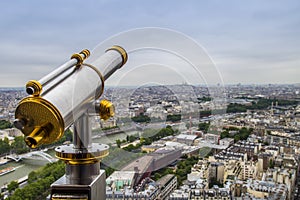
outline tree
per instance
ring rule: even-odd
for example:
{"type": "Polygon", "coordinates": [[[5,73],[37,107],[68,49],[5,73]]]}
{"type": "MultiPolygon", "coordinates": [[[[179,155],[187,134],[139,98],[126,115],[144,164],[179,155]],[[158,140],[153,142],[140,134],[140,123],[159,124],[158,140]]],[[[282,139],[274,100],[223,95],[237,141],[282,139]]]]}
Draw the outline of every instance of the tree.
{"type": "Polygon", "coordinates": [[[210,121],[209,123],[204,123],[206,122],[202,123],[199,123],[198,128],[198,130],[200,130],[204,132],[205,133],[207,133],[210,125],[210,121]]]}
{"type": "Polygon", "coordinates": [[[129,144],[129,145],[123,148],[124,150],[129,151],[135,150],[136,148],[133,144],[129,144]]]}
{"type": "Polygon", "coordinates": [[[175,114],[173,115],[167,115],[166,121],[177,122],[181,120],[181,115],[179,114],[175,114]]]}
{"type": "Polygon", "coordinates": [[[230,103],[227,107],[227,113],[233,113],[246,112],[247,110],[247,106],[235,103],[230,103]]]}
{"type": "Polygon", "coordinates": [[[209,188],[211,188],[215,185],[218,185],[220,187],[224,187],[223,184],[224,183],[222,183],[215,178],[211,178],[209,182],[209,188]]]}
{"type": "Polygon", "coordinates": [[[19,185],[17,181],[11,181],[7,186],[7,188],[9,192],[10,193],[19,187],[19,185]]]}
{"type": "Polygon", "coordinates": [[[155,173],[154,176],[154,180],[157,180],[161,178],[162,177],[161,174],[157,173],[155,173]]]}
{"type": "Polygon", "coordinates": [[[212,99],[213,98],[204,96],[200,98],[199,96],[197,99],[199,103],[203,102],[212,101],[212,99]]]}
{"type": "Polygon", "coordinates": [[[5,129],[13,127],[12,126],[12,124],[8,121],[4,120],[0,120],[0,129],[5,129]]]}
{"type": "Polygon", "coordinates": [[[26,182],[31,183],[38,179],[38,175],[36,171],[33,171],[29,173],[28,176],[28,181],[26,182]]]}
{"type": "Polygon", "coordinates": [[[120,149],[121,143],[122,143],[120,139],[117,139],[116,142],[117,145],[120,149]]]}
{"type": "Polygon", "coordinates": [[[107,167],[106,169],[105,167],[106,177],[108,177],[116,170],[110,167],[107,167]]]}
{"type": "Polygon", "coordinates": [[[210,110],[204,110],[200,111],[200,117],[206,117],[211,115],[212,113],[212,111],[210,110]]]}
{"type": "Polygon", "coordinates": [[[24,137],[22,136],[19,136],[15,137],[14,141],[11,145],[12,148],[15,153],[20,154],[25,153],[29,151],[29,149],[25,143],[24,141],[24,137]]]}
{"type": "Polygon", "coordinates": [[[150,117],[149,117],[146,115],[141,115],[137,116],[132,118],[131,117],[132,121],[142,123],[149,123],[151,121],[150,117]]]}
{"type": "Polygon", "coordinates": [[[131,142],[135,141],[138,137],[139,136],[131,135],[129,136],[127,136],[126,140],[128,141],[126,142],[131,142]]]}
{"type": "Polygon", "coordinates": [[[71,141],[72,143],[73,138],[73,134],[71,130],[69,129],[67,129],[64,134],[66,141],[71,141]]]}
{"type": "Polygon", "coordinates": [[[221,135],[221,139],[229,137],[229,131],[226,130],[222,132],[221,135]]]}
{"type": "Polygon", "coordinates": [[[0,155],[3,154],[9,153],[10,149],[9,141],[8,138],[5,137],[2,141],[0,138],[0,155]]]}
{"type": "Polygon", "coordinates": [[[275,165],[274,161],[271,159],[270,158],[269,164],[269,168],[273,169],[275,165]]]}
{"type": "Polygon", "coordinates": [[[140,139],[140,143],[143,145],[150,145],[152,143],[150,139],[148,138],[141,137],[140,139]]]}
{"type": "Polygon", "coordinates": [[[20,188],[16,189],[14,193],[9,197],[6,199],[11,200],[33,199],[45,199],[48,194],[50,185],[65,173],[65,166],[63,162],[59,161],[55,163],[50,163],[46,165],[46,166],[32,174],[30,172],[31,182],[27,184],[24,188],[20,189],[20,188]]]}

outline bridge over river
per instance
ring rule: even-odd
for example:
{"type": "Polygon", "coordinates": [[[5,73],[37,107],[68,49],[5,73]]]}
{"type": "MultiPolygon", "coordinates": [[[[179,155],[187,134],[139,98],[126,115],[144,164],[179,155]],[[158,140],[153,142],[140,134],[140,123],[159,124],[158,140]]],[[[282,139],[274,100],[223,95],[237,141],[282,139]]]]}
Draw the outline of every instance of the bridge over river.
{"type": "Polygon", "coordinates": [[[28,153],[19,155],[14,154],[8,155],[5,157],[8,159],[14,160],[15,162],[24,161],[44,161],[51,163],[56,161],[57,159],[52,157],[52,156],[43,151],[33,151],[28,153]]]}
{"type": "Polygon", "coordinates": [[[18,180],[18,182],[22,182],[25,180],[29,173],[40,168],[48,163],[51,163],[56,161],[57,159],[53,157],[46,152],[42,151],[33,151],[28,153],[19,155],[13,154],[5,156],[7,159],[11,161],[1,166],[0,167],[0,171],[1,169],[10,168],[14,168],[14,171],[11,172],[4,175],[0,177],[0,188],[5,185],[10,183],[11,181],[18,180]]]}

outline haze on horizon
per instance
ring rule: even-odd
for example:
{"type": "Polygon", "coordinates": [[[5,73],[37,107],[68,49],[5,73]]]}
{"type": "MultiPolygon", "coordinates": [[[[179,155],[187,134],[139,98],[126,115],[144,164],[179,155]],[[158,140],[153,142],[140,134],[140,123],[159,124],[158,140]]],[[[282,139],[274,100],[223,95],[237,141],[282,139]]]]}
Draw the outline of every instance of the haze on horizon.
{"type": "MultiPolygon", "coordinates": [[[[147,27],[159,27],[181,32],[194,40],[201,46],[217,67],[222,81],[226,84],[288,84],[299,83],[300,71],[300,2],[296,0],[279,1],[267,0],[242,1],[230,0],[223,2],[215,0],[209,1],[157,1],[120,1],[114,0],[88,1],[84,2],[77,0],[71,2],[54,0],[47,1],[30,0],[32,1],[1,1],[0,40],[0,52],[1,62],[0,87],[23,87],[28,80],[39,79],[69,59],[72,54],[85,48],[92,49],[99,43],[112,36],[131,29],[147,27]]],[[[167,65],[162,64],[145,68],[131,72],[130,76],[135,78],[127,78],[123,85],[135,85],[144,84],[135,82],[140,79],[147,83],[151,83],[151,78],[155,76],[154,84],[164,79],[166,84],[182,83],[185,79],[176,78],[178,74],[165,76],[181,67],[179,60],[169,60],[166,68],[162,69],[160,74],[153,74],[152,70],[167,65]]],[[[151,64],[149,57],[145,59],[145,66],[151,64]]],[[[117,74],[109,85],[119,78],[117,74]]],[[[139,63],[143,63],[143,57],[140,57],[139,63]]]]}

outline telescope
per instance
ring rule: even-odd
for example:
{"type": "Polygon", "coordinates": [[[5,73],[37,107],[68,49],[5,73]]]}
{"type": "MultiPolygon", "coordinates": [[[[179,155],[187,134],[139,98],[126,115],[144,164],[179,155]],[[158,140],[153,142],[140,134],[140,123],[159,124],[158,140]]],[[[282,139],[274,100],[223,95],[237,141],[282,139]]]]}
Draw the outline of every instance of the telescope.
{"type": "Polygon", "coordinates": [[[105,199],[105,174],[104,170],[100,170],[100,159],[107,156],[109,147],[103,144],[93,143],[91,140],[92,136],[90,122],[89,118],[91,114],[99,113],[101,119],[106,120],[114,115],[114,107],[112,103],[105,99],[99,102],[98,100],[101,96],[104,90],[104,83],[115,71],[123,66],[127,60],[127,53],[121,46],[113,46],[105,51],[102,56],[96,58],[86,49],[78,53],[72,55],[71,59],[38,81],[36,80],[30,80],[26,85],[26,91],[28,96],[21,100],[16,108],[14,124],[16,128],[20,129],[24,135],[26,144],[31,148],[36,148],[44,144],[51,144],[59,140],[63,135],[65,130],[74,124],[73,139],[73,144],[56,147],[56,157],[62,160],[66,163],[66,174],[54,183],[52,185],[50,199],[81,199],[94,200],[105,199]]]}

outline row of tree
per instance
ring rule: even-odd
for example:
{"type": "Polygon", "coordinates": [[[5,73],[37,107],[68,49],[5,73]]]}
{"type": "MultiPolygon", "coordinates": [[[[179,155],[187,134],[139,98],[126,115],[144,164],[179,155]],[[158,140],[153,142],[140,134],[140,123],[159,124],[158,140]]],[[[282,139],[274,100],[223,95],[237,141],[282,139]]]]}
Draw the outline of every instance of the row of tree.
{"type": "Polygon", "coordinates": [[[133,121],[139,123],[149,123],[151,120],[149,116],[145,115],[139,115],[131,118],[132,120],[133,121]]]}
{"type": "Polygon", "coordinates": [[[0,130],[10,128],[14,127],[13,126],[9,121],[5,120],[0,120],[0,130]]]}
{"type": "Polygon", "coordinates": [[[232,113],[245,112],[248,110],[259,110],[266,109],[270,107],[273,102],[274,106],[276,102],[277,102],[279,106],[293,106],[298,104],[300,102],[292,100],[273,99],[259,99],[256,101],[254,101],[250,104],[252,105],[245,105],[233,103],[229,104],[227,108],[227,113],[232,113]]]}
{"type": "Polygon", "coordinates": [[[201,122],[203,123],[199,123],[198,126],[198,130],[203,131],[205,133],[207,133],[209,129],[210,125],[210,122],[205,123],[207,122],[201,122]]]}
{"type": "Polygon", "coordinates": [[[65,172],[65,165],[63,162],[59,161],[57,162],[48,164],[40,170],[29,173],[28,178],[28,183],[24,188],[20,189],[20,188],[16,189],[17,185],[16,186],[16,182],[11,182],[8,186],[10,187],[8,188],[9,192],[12,192],[15,188],[16,190],[15,191],[12,195],[7,198],[7,200],[16,200],[29,199],[33,200],[42,199],[46,199],[46,196],[48,196],[49,192],[50,185],[56,180],[60,178],[65,172]]]}
{"type": "Polygon", "coordinates": [[[155,172],[154,173],[152,177],[155,181],[168,174],[174,174],[177,178],[178,186],[182,185],[182,182],[187,179],[187,174],[191,173],[191,168],[197,163],[198,163],[199,158],[197,157],[185,157],[185,156],[177,163],[176,168],[171,168],[167,167],[159,170],[155,172]]]}
{"type": "MultiPolygon", "coordinates": [[[[131,120],[138,123],[145,123],[156,122],[160,122],[163,120],[159,118],[150,118],[149,116],[145,115],[137,115],[139,116],[132,117],[131,120]]],[[[173,122],[177,122],[181,120],[181,114],[174,114],[170,115],[167,115],[166,120],[167,121],[173,122]]]]}
{"type": "Polygon", "coordinates": [[[173,130],[171,126],[166,126],[166,128],[163,128],[159,130],[153,129],[147,129],[142,133],[141,138],[147,141],[147,140],[149,141],[145,143],[150,143],[150,144],[154,141],[156,141],[164,137],[170,136],[175,134],[178,133],[178,130],[173,130]]]}
{"type": "Polygon", "coordinates": [[[236,142],[240,140],[247,140],[248,136],[252,134],[253,130],[253,128],[249,128],[249,129],[245,127],[240,128],[242,129],[236,129],[237,133],[233,134],[230,134],[229,129],[225,129],[221,134],[221,136],[220,134],[221,139],[226,138],[234,138],[234,142],[236,142]]]}
{"type": "Polygon", "coordinates": [[[140,141],[139,143],[135,145],[131,144],[123,148],[125,150],[130,152],[133,151],[140,149],[142,145],[149,145],[153,142],[158,140],[164,137],[170,136],[175,134],[175,132],[170,125],[165,128],[163,128],[158,131],[159,130],[151,129],[146,129],[143,133],[139,139],[140,139],[140,141]]]}
{"type": "Polygon", "coordinates": [[[116,142],[117,145],[120,149],[121,144],[126,143],[130,143],[138,139],[139,139],[139,135],[137,134],[133,135],[127,135],[126,137],[126,141],[125,139],[123,140],[117,139],[116,142]]]}
{"type": "Polygon", "coordinates": [[[197,99],[199,103],[206,102],[214,100],[210,97],[202,96],[204,97],[198,97],[197,99]]]}
{"type": "Polygon", "coordinates": [[[14,153],[19,154],[27,152],[30,150],[29,147],[27,147],[24,141],[24,137],[22,136],[17,136],[11,144],[10,143],[7,137],[2,140],[0,138],[0,155],[6,155],[4,154],[14,153]]]}
{"type": "MultiPolygon", "coordinates": [[[[277,101],[279,107],[280,106],[294,106],[299,104],[299,101],[292,100],[272,99],[252,99],[254,100],[250,105],[246,105],[234,103],[231,103],[227,106],[226,113],[236,113],[245,112],[248,110],[261,110],[266,109],[270,107],[272,103],[275,105],[277,101]]],[[[202,110],[204,111],[200,111],[200,117],[207,117],[213,114],[212,110],[202,110]]],[[[223,113],[223,110],[214,110],[215,113],[219,113],[217,112],[223,113]]]]}
{"type": "MultiPolygon", "coordinates": [[[[24,136],[16,136],[11,144],[10,143],[7,137],[2,140],[0,138],[0,155],[3,155],[13,153],[20,154],[25,153],[30,151],[30,148],[25,144],[24,140],[24,136]]],[[[72,141],[72,133],[70,130],[66,130],[64,135],[56,142],[52,144],[51,145],[51,146],[56,145],[58,145],[63,143],[66,141],[72,141]]],[[[40,147],[41,149],[49,147],[50,145],[43,145],[40,147]]]]}
{"type": "Polygon", "coordinates": [[[176,122],[180,121],[182,116],[180,115],[182,114],[176,114],[172,115],[167,115],[166,121],[176,122]]]}
{"type": "Polygon", "coordinates": [[[138,144],[135,145],[131,144],[130,144],[122,149],[130,152],[138,149],[142,146],[145,145],[149,145],[153,142],[165,137],[173,135],[178,132],[178,130],[174,131],[171,126],[167,126],[166,128],[163,128],[159,130],[155,129],[147,129],[142,133],[141,137],[138,135],[134,135],[128,136],[127,135],[126,140],[122,140],[118,139],[116,141],[117,146],[120,148],[121,146],[121,144],[126,143],[132,142],[138,139],[140,140],[138,144]]]}

